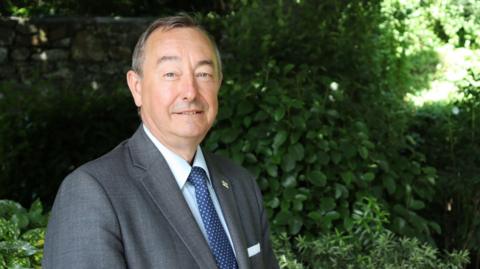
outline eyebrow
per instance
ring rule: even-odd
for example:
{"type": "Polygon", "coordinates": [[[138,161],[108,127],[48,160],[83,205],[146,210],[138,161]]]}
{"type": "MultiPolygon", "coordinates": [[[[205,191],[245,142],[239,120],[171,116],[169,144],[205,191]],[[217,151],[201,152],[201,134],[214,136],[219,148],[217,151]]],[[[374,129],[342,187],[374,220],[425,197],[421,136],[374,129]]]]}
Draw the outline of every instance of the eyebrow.
{"type": "MultiPolygon", "coordinates": [[[[181,58],[177,56],[162,56],[162,57],[158,59],[156,64],[159,65],[164,62],[169,61],[181,61],[181,58]]],[[[214,67],[214,64],[212,60],[201,60],[195,65],[195,69],[201,66],[207,65],[208,66],[214,67]]]]}
{"type": "Polygon", "coordinates": [[[156,64],[158,65],[166,61],[180,61],[180,57],[176,56],[162,56],[162,57],[158,59],[156,64]]]}
{"type": "Polygon", "coordinates": [[[212,60],[201,60],[203,61],[199,61],[195,66],[195,69],[201,66],[207,65],[213,68],[214,68],[214,64],[212,60]]]}

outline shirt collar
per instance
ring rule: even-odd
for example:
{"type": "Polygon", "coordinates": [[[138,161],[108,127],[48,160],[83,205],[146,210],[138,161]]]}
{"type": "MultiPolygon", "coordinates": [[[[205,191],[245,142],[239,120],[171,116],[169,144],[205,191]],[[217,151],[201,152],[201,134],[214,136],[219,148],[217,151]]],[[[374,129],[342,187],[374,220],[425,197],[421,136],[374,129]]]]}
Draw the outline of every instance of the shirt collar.
{"type": "MultiPolygon", "coordinates": [[[[178,184],[180,189],[182,189],[186,182],[191,171],[192,167],[189,163],[177,154],[172,151],[162,144],[150,131],[144,124],[142,124],[145,132],[149,138],[154,144],[163,156],[164,157],[178,184]]],[[[210,177],[209,173],[203,153],[200,146],[198,144],[195,156],[193,162],[193,166],[200,167],[205,170],[208,178],[209,183],[210,177]]]]}

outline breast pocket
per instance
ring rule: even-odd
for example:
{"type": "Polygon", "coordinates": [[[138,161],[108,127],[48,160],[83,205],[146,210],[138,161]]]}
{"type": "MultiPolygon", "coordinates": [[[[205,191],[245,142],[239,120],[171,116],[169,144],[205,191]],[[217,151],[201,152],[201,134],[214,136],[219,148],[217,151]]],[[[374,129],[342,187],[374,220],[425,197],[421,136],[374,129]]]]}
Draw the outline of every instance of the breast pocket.
{"type": "Polygon", "coordinates": [[[263,269],[265,268],[264,263],[261,246],[260,243],[255,243],[247,248],[247,252],[249,261],[250,263],[250,267],[253,269],[263,269]]]}
{"type": "Polygon", "coordinates": [[[258,255],[261,251],[261,248],[260,243],[257,243],[247,248],[248,257],[251,258],[254,256],[258,255]]]}

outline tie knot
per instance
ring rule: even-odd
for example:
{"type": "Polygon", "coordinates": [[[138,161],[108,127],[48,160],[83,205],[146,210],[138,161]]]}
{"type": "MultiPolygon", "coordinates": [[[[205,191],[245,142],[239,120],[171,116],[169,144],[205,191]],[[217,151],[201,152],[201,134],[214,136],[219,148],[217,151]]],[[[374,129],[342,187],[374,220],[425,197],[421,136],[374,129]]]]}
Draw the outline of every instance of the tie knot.
{"type": "Polygon", "coordinates": [[[202,168],[197,166],[193,166],[191,171],[188,177],[188,179],[195,187],[200,186],[204,186],[202,185],[206,184],[207,176],[205,170],[202,168]]]}

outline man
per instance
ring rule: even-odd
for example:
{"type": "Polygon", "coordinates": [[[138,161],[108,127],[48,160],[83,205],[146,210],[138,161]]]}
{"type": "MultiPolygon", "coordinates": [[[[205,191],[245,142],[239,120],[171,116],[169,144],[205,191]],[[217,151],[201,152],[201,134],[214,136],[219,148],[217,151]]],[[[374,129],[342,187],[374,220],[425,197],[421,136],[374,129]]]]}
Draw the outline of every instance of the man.
{"type": "Polygon", "coordinates": [[[271,246],[266,213],[262,204],[262,198],[254,179],[246,170],[221,157],[204,152],[199,145],[212,125],[217,113],[217,97],[222,78],[220,57],[215,44],[205,31],[188,16],[177,16],[160,19],[152,23],[141,36],[133,53],[132,70],[127,73],[127,82],[143,123],[133,136],[102,157],[80,167],[66,178],[59,189],[52,211],[45,242],[43,268],[189,268],[278,268],[271,246]]]}

